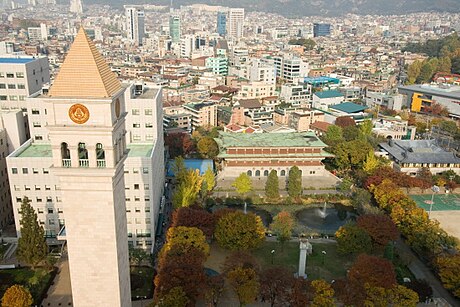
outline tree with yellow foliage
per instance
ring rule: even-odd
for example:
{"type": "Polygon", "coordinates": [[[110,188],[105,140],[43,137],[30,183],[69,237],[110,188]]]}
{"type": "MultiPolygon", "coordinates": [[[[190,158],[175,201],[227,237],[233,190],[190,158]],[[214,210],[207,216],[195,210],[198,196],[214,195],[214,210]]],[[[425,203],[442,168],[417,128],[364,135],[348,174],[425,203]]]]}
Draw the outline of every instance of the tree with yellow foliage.
{"type": "Polygon", "coordinates": [[[313,280],[311,284],[311,285],[314,290],[314,295],[313,300],[311,304],[312,307],[322,307],[335,306],[334,301],[334,291],[330,284],[328,283],[324,280],[313,280]]]}
{"type": "Polygon", "coordinates": [[[7,289],[2,298],[2,307],[30,307],[33,302],[32,296],[28,289],[20,285],[13,285],[7,289]]]}

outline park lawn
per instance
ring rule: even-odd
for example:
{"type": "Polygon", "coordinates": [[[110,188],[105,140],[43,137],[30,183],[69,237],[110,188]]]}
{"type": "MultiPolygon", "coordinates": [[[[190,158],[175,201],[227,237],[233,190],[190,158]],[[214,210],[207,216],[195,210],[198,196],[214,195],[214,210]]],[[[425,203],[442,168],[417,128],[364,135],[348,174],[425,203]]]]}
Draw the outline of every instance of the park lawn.
{"type": "Polygon", "coordinates": [[[299,243],[295,242],[286,242],[282,247],[280,243],[273,241],[265,241],[260,248],[256,249],[252,251],[253,256],[257,258],[260,264],[263,268],[271,266],[284,266],[294,273],[297,269],[299,260],[299,243]],[[273,265],[272,262],[272,250],[274,250],[273,257],[273,265]]]}
{"type": "MultiPolygon", "coordinates": [[[[354,256],[342,256],[337,253],[337,245],[334,243],[312,243],[313,247],[313,253],[307,257],[307,274],[309,279],[317,279],[321,278],[330,281],[336,279],[345,277],[354,260],[354,256]],[[323,265],[323,256],[322,251],[326,251],[323,265]]],[[[279,242],[270,242],[266,241],[261,247],[251,252],[259,261],[262,267],[272,266],[271,250],[275,250],[273,257],[273,265],[277,265],[284,266],[294,273],[298,271],[299,253],[299,243],[295,242],[285,242],[283,250],[279,242]]]]}
{"type": "Polygon", "coordinates": [[[48,270],[44,268],[37,268],[34,270],[28,267],[24,267],[20,268],[4,270],[0,270],[0,297],[2,297],[5,291],[11,286],[15,284],[19,284],[24,286],[29,289],[32,295],[35,304],[39,304],[43,296],[48,289],[50,284],[50,280],[53,276],[52,271],[48,270]]]}
{"type": "Polygon", "coordinates": [[[134,299],[149,298],[153,298],[154,282],[154,269],[150,267],[144,266],[132,266],[130,271],[131,277],[131,297],[134,299]]]}
{"type": "Polygon", "coordinates": [[[313,253],[307,257],[307,274],[309,279],[324,279],[330,282],[333,280],[346,277],[347,271],[353,264],[355,257],[351,255],[340,255],[337,251],[337,244],[333,243],[312,243],[313,249],[313,253]],[[322,250],[327,253],[323,255],[322,250]]]}

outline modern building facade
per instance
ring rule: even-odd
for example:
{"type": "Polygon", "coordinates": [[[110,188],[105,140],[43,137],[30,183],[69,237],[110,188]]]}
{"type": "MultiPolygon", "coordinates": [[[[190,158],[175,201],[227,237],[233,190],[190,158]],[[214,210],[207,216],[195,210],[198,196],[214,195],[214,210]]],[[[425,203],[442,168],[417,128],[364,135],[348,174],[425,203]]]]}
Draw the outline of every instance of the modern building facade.
{"type": "Polygon", "coordinates": [[[171,41],[174,43],[178,43],[180,42],[181,34],[181,19],[179,15],[171,15],[169,19],[169,35],[170,33],[171,41]]]}
{"type": "Polygon", "coordinates": [[[8,175],[6,159],[7,156],[27,140],[26,135],[26,129],[23,114],[21,110],[14,110],[10,111],[1,111],[0,114],[0,231],[8,225],[14,220],[13,208],[8,175]]]}
{"type": "Polygon", "coordinates": [[[183,104],[184,112],[191,115],[191,125],[192,129],[199,127],[210,127],[217,126],[217,105],[212,102],[199,102],[197,103],[192,103],[184,105],[183,104]]]}
{"type": "Polygon", "coordinates": [[[27,109],[26,98],[31,95],[42,90],[43,85],[50,82],[50,72],[48,58],[46,57],[30,57],[22,56],[20,57],[4,57],[0,58],[0,108],[3,110],[8,110],[21,109],[25,112],[27,109]]]}
{"type": "Polygon", "coordinates": [[[230,8],[228,14],[228,21],[227,23],[228,27],[227,34],[228,38],[238,41],[239,39],[243,37],[245,12],[243,8],[230,8]]]}
{"type": "Polygon", "coordinates": [[[145,17],[144,10],[143,6],[129,5],[125,6],[126,24],[128,39],[131,43],[138,45],[142,45],[145,34],[145,23],[144,21],[145,17]]]}
{"type": "Polygon", "coordinates": [[[225,36],[227,33],[227,13],[225,12],[218,12],[217,15],[217,33],[221,36],[225,36]]]}
{"type": "Polygon", "coordinates": [[[331,26],[330,24],[318,23],[314,23],[313,26],[313,31],[314,37],[329,36],[331,33],[331,26]]]}

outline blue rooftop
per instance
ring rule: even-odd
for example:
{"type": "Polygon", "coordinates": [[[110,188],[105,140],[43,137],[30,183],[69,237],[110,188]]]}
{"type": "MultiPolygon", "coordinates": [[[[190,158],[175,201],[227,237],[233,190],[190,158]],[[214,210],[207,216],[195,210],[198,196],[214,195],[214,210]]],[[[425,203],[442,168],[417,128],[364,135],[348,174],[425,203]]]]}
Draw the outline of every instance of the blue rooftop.
{"type": "Polygon", "coordinates": [[[349,102],[345,102],[340,104],[332,106],[329,108],[344,112],[349,113],[355,113],[362,112],[367,108],[364,106],[349,102]]]}
{"type": "Polygon", "coordinates": [[[0,64],[25,64],[35,60],[35,58],[0,58],[0,64]]]}
{"type": "Polygon", "coordinates": [[[339,84],[340,82],[341,81],[337,78],[334,78],[322,76],[320,77],[305,77],[304,79],[304,83],[312,84],[314,86],[332,84],[339,84]]]}
{"type": "MultiPolygon", "coordinates": [[[[203,175],[208,168],[209,167],[213,170],[214,170],[213,161],[212,159],[184,159],[184,163],[187,170],[192,169],[194,170],[197,169],[200,171],[200,175],[203,175]]],[[[174,163],[174,160],[170,160],[168,163],[167,170],[167,177],[174,177],[173,167],[174,163]]]]}
{"type": "Polygon", "coordinates": [[[329,98],[340,97],[344,97],[344,95],[343,94],[339,92],[334,90],[332,90],[328,91],[316,92],[313,94],[315,95],[321,99],[329,98]]]}

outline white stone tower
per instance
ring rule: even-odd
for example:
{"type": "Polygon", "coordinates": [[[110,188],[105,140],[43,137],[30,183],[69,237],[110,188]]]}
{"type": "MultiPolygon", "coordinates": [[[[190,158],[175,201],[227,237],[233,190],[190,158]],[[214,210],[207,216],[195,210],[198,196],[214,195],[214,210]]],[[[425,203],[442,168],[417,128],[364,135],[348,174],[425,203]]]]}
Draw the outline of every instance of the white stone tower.
{"type": "Polygon", "coordinates": [[[44,99],[47,107],[47,116],[50,142],[52,146],[53,162],[53,171],[59,179],[62,196],[62,202],[66,215],[66,236],[68,247],[72,292],[74,306],[131,306],[130,276],[129,271],[123,163],[126,157],[125,128],[125,106],[122,86],[86,34],[81,27],[49,92],[49,97],[44,99]]]}

